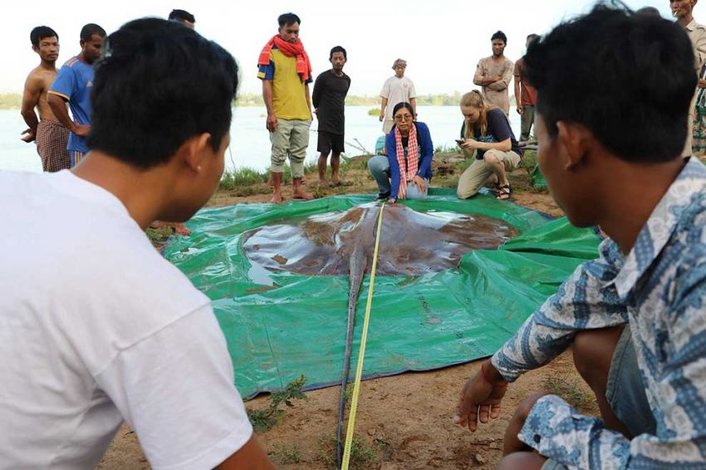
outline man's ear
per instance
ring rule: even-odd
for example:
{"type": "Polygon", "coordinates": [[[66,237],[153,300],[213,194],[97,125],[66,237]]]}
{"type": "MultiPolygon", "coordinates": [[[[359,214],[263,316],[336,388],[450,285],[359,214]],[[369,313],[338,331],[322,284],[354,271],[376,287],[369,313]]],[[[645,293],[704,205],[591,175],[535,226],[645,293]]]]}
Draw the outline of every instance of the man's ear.
{"type": "Polygon", "coordinates": [[[205,159],[212,158],[213,151],[210,145],[211,137],[211,133],[203,133],[191,137],[185,141],[177,152],[182,154],[184,161],[189,169],[194,172],[200,173],[203,167],[205,159]]]}
{"type": "Polygon", "coordinates": [[[39,47],[34,45],[32,45],[32,49],[35,53],[39,53],[39,47]]]}
{"type": "Polygon", "coordinates": [[[566,170],[571,170],[584,163],[587,156],[590,152],[594,139],[592,134],[587,128],[580,124],[568,121],[557,121],[557,127],[558,131],[557,138],[562,147],[565,149],[564,162],[564,166],[566,170]]]}

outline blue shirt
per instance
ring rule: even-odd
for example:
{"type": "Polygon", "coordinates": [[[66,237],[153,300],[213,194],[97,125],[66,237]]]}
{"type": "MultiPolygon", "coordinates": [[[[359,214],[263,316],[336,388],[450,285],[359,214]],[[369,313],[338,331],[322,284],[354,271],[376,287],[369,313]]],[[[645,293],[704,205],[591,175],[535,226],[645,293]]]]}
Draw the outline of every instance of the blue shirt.
{"type": "MultiPolygon", "coordinates": [[[[417,175],[424,179],[429,180],[432,178],[432,162],[434,149],[429,129],[425,123],[416,121],[414,124],[416,127],[418,142],[419,154],[419,158],[417,175]]],[[[401,176],[405,171],[400,169],[396,154],[397,150],[395,139],[395,126],[386,137],[386,149],[388,160],[390,166],[391,194],[393,198],[397,197],[399,190],[401,176]]]]}
{"type": "Polygon", "coordinates": [[[643,434],[629,440],[621,434],[607,429],[600,419],[581,415],[561,399],[553,395],[543,397],[534,405],[519,435],[520,439],[544,455],[571,467],[598,469],[611,468],[706,468],[706,168],[697,159],[690,159],[643,226],[630,253],[624,257],[612,240],[601,243],[599,259],[582,264],[551,298],[533,313],[517,332],[492,358],[492,363],[507,380],[514,380],[523,372],[548,362],[568,347],[576,331],[614,326],[629,322],[638,363],[657,427],[655,435],[643,434]]]}
{"type": "MultiPolygon", "coordinates": [[[[90,95],[94,78],[94,70],[92,66],[82,61],[77,57],[73,57],[64,64],[59,71],[55,80],[51,86],[49,92],[60,96],[67,100],[75,123],[80,124],[90,124],[91,112],[90,95]]],[[[85,138],[77,136],[71,132],[67,147],[68,151],[76,151],[85,153],[89,150],[85,138]]]]}

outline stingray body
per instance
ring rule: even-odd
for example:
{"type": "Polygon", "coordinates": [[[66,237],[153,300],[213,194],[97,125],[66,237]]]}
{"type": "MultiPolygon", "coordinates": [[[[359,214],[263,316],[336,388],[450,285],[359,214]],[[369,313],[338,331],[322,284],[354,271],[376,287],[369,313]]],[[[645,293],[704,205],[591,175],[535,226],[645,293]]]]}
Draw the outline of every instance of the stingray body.
{"type": "MultiPolygon", "coordinates": [[[[382,207],[374,203],[355,207],[345,212],[311,217],[299,223],[269,225],[245,234],[244,249],[250,260],[271,271],[288,271],[308,275],[349,275],[348,321],[338,414],[337,439],[337,453],[339,469],[342,461],[343,424],[345,413],[345,389],[349,381],[351,349],[357,300],[365,273],[372,266],[379,214],[382,207]]],[[[376,275],[419,275],[455,267],[462,255],[471,250],[495,248],[517,233],[512,227],[499,220],[485,217],[443,213],[427,213],[417,212],[402,205],[386,205],[381,230],[376,275]]]]}
{"type": "MultiPolygon", "coordinates": [[[[377,219],[380,206],[372,203],[355,207],[347,211],[314,216],[294,224],[275,224],[261,227],[245,234],[244,251],[251,261],[271,271],[287,271],[307,275],[353,275],[349,268],[354,255],[367,259],[366,268],[370,267],[374,244],[377,219]]],[[[494,249],[516,234],[516,230],[503,221],[486,217],[439,212],[417,212],[403,205],[386,205],[382,224],[377,271],[378,275],[400,275],[415,276],[455,267],[463,254],[475,249],[494,249]]]]}

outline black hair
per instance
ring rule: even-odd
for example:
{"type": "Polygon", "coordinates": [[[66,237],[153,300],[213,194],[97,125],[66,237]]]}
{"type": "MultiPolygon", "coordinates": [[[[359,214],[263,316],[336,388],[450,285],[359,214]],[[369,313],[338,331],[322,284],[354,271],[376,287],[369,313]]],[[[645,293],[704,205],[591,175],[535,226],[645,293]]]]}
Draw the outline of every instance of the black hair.
{"type": "Polygon", "coordinates": [[[530,43],[532,43],[539,39],[540,39],[541,36],[537,34],[533,33],[531,34],[529,34],[526,39],[530,43]]]}
{"type": "Polygon", "coordinates": [[[491,42],[497,39],[499,39],[503,41],[506,46],[507,44],[507,38],[505,34],[501,31],[500,30],[496,32],[491,36],[491,42]]]}
{"type": "Polygon", "coordinates": [[[50,37],[56,37],[58,41],[59,37],[58,34],[51,28],[47,26],[38,26],[33,28],[30,34],[30,39],[33,46],[39,46],[40,41],[45,38],[50,37]]]}
{"type": "Polygon", "coordinates": [[[585,126],[605,148],[626,161],[658,162],[671,160],[682,151],[687,132],[688,109],[697,83],[693,50],[688,36],[678,24],[652,15],[638,14],[626,9],[615,9],[599,4],[590,13],[559,25],[547,35],[529,46],[525,59],[527,78],[538,91],[536,109],[543,119],[550,137],[556,137],[558,121],[574,122],[585,126]]]}
{"type": "Polygon", "coordinates": [[[397,104],[396,104],[393,109],[393,117],[399,109],[406,108],[414,117],[415,113],[415,112],[412,106],[409,102],[401,102],[397,104]]]}
{"type": "Polygon", "coordinates": [[[91,149],[103,151],[133,166],[145,169],[167,162],[187,139],[202,133],[211,133],[210,145],[216,151],[230,128],[232,113],[231,108],[238,84],[238,68],[234,58],[222,47],[177,22],[154,18],[145,18],[128,22],[106,39],[103,55],[96,63],[94,85],[91,96],[93,114],[88,144],[91,149]]]}
{"type": "Polygon", "coordinates": [[[282,14],[278,18],[278,24],[280,28],[286,25],[290,25],[296,23],[301,24],[300,18],[295,14],[291,12],[282,14]]]}
{"type": "Polygon", "coordinates": [[[173,9],[168,16],[168,20],[178,21],[181,22],[186,21],[192,24],[196,22],[195,16],[189,12],[185,10],[179,9],[173,9]]]}
{"type": "Polygon", "coordinates": [[[106,31],[102,27],[94,23],[90,23],[83,26],[80,33],[80,40],[84,42],[90,41],[95,33],[96,34],[103,38],[107,37],[106,36],[106,31]]]}
{"type": "Polygon", "coordinates": [[[640,8],[634,12],[637,14],[652,15],[654,16],[661,17],[661,15],[658,9],[654,7],[648,6],[640,8]]]}
{"type": "Polygon", "coordinates": [[[331,60],[334,53],[339,52],[343,53],[345,59],[347,60],[347,54],[346,49],[341,46],[334,46],[330,51],[329,61],[330,60],[331,60]]]}

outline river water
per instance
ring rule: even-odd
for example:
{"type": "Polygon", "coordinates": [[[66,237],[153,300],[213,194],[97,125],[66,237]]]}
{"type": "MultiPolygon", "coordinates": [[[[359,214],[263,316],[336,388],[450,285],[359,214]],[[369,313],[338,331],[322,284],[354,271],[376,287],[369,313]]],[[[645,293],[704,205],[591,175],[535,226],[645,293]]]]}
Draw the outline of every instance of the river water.
{"type": "MultiPolygon", "coordinates": [[[[232,139],[230,149],[226,154],[226,169],[236,169],[246,167],[261,171],[268,168],[270,155],[270,145],[268,133],[265,128],[265,107],[240,107],[235,109],[231,130],[232,139]]],[[[41,171],[41,164],[34,144],[26,144],[20,140],[20,134],[26,127],[18,110],[0,110],[0,170],[41,171]]],[[[348,106],[346,110],[346,155],[353,156],[374,150],[376,139],[382,134],[381,125],[376,115],[370,116],[368,112],[373,106],[348,106]]],[[[457,106],[419,106],[418,111],[418,118],[429,126],[435,147],[455,147],[454,139],[458,137],[462,121],[462,116],[457,106]]],[[[317,160],[316,143],[316,121],[313,122],[307,158],[307,162],[313,162],[317,160]]],[[[510,119],[516,138],[519,134],[519,115],[511,108],[510,119]]]]}

